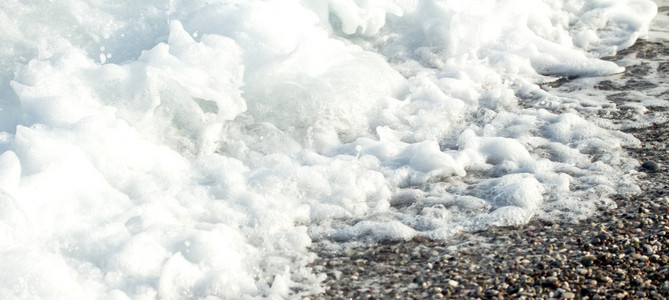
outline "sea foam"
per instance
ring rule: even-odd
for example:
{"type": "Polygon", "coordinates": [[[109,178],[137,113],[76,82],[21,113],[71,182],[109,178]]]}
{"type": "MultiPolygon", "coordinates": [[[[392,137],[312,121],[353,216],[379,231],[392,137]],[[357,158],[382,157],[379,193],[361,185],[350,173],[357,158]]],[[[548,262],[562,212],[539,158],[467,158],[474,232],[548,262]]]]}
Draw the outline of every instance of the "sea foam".
{"type": "Polygon", "coordinates": [[[597,76],[621,72],[624,68],[599,58],[630,46],[645,32],[658,7],[648,0],[587,1],[374,1],[340,0],[302,1],[155,1],[148,2],[8,1],[0,9],[0,192],[0,298],[88,299],[283,298],[319,292],[322,276],[307,267],[314,255],[307,250],[312,243],[368,242],[381,239],[448,238],[459,232],[527,223],[532,217],[550,220],[582,220],[603,207],[614,207],[611,194],[638,192],[634,177],[637,162],[625,156],[621,148],[639,145],[633,136],[604,128],[571,112],[561,114],[521,105],[521,99],[550,102],[553,97],[537,85],[561,77],[597,76]]]}

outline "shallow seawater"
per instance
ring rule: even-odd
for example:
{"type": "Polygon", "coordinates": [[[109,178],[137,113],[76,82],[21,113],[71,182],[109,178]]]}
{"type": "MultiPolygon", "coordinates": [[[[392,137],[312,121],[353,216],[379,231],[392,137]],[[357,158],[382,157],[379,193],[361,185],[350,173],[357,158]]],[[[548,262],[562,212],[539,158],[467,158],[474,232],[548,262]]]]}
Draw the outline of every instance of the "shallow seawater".
{"type": "MultiPolygon", "coordinates": [[[[645,119],[644,109],[658,104],[650,97],[634,103],[631,123],[607,121],[606,114],[617,110],[592,95],[592,81],[610,75],[612,87],[599,88],[613,95],[619,77],[633,71],[604,58],[620,53],[647,34],[658,5],[648,0],[604,1],[448,1],[369,1],[347,0],[293,1],[117,1],[113,2],[8,0],[0,10],[0,223],[0,299],[86,299],[287,298],[319,292],[322,276],[307,267],[315,255],[308,250],[313,243],[339,244],[415,238],[447,239],[460,232],[527,223],[532,217],[553,221],[578,221],[614,205],[612,195],[636,193],[637,161],[627,156],[622,148],[638,146],[639,140],[619,130],[658,119],[645,119]],[[563,78],[580,78],[563,85],[553,84],[563,78]]],[[[630,104],[622,94],[609,98],[630,104]]]]}

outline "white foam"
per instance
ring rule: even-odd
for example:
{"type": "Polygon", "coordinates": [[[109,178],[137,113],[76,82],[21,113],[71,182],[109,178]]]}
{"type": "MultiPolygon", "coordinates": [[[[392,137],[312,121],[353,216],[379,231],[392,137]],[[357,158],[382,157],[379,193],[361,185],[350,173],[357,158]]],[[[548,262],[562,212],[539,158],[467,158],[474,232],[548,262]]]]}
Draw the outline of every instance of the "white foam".
{"type": "Polygon", "coordinates": [[[392,239],[410,239],[416,235],[445,240],[457,232],[523,224],[535,217],[551,219],[581,219],[612,203],[611,194],[638,191],[633,175],[637,162],[626,157],[621,148],[639,143],[634,137],[602,127],[579,116],[518,107],[523,94],[549,103],[553,97],[536,86],[559,76],[594,76],[621,72],[621,66],[597,58],[628,46],[646,32],[657,7],[650,1],[388,1],[324,0],[320,1],[178,1],[87,3],[74,1],[31,4],[9,0],[0,10],[0,157],[0,298],[88,299],[109,297],[113,299],[248,298],[289,298],[319,292],[322,276],[307,267],[314,255],[307,250],[314,242],[392,239]]]}

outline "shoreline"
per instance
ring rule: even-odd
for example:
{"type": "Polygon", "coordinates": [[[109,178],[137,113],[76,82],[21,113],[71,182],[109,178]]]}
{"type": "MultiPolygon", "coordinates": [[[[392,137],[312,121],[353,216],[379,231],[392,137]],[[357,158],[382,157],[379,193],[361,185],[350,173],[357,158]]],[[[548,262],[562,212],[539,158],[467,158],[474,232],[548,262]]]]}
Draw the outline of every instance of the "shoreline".
{"type": "MultiPolygon", "coordinates": [[[[328,277],[324,284],[327,290],[324,294],[316,295],[314,299],[335,298],[339,299],[392,298],[543,298],[576,299],[648,298],[661,299],[669,297],[669,194],[666,190],[669,180],[664,172],[649,172],[641,195],[614,199],[619,207],[575,224],[548,224],[535,220],[524,226],[496,228],[477,233],[463,233],[452,241],[433,241],[417,239],[406,242],[390,242],[354,249],[349,255],[321,254],[316,266],[321,265],[328,277]]],[[[656,147],[643,147],[634,152],[641,157],[663,153],[656,147]]],[[[664,123],[655,133],[662,133],[668,138],[669,123],[664,123]]],[[[655,138],[653,133],[640,133],[637,137],[655,138]]],[[[666,165],[668,160],[663,158],[662,164],[666,165]]]]}
{"type": "MultiPolygon", "coordinates": [[[[326,292],[308,297],[316,299],[457,298],[521,298],[590,299],[669,298],[669,177],[665,166],[669,166],[669,124],[666,120],[644,126],[632,126],[622,130],[633,135],[642,142],[640,148],[624,149],[641,164],[640,194],[614,197],[617,208],[603,211],[579,223],[552,223],[536,220],[519,227],[497,227],[481,232],[459,234],[449,241],[435,241],[419,238],[408,241],[381,242],[337,253],[314,249],[318,257],[311,265],[317,273],[325,273],[327,277],[323,284],[326,292]]],[[[669,76],[669,42],[640,40],[633,46],[608,60],[620,61],[629,55],[635,55],[641,63],[628,66],[626,72],[620,75],[620,82],[603,76],[593,88],[605,92],[617,92],[606,96],[607,100],[616,104],[620,113],[610,117],[621,121],[626,118],[622,90],[644,91],[652,87],[644,78],[650,74],[669,76]],[[648,68],[650,60],[658,66],[653,69],[648,68]]],[[[667,106],[651,106],[645,114],[666,117],[667,106]]],[[[669,103],[669,86],[663,94],[652,96],[669,103]]]]}

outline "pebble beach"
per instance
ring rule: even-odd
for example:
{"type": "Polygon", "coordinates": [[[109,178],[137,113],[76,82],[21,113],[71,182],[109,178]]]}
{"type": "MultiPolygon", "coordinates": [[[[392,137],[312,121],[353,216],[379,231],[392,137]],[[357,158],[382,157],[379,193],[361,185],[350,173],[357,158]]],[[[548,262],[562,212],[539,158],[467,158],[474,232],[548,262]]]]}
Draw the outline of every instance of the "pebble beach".
{"type": "MultiPolygon", "coordinates": [[[[641,190],[639,194],[614,197],[616,207],[603,209],[596,214],[578,222],[556,223],[538,219],[519,227],[497,227],[486,231],[461,233],[446,242],[420,238],[404,241],[388,241],[334,252],[314,245],[318,258],[312,265],[315,271],[325,273],[324,293],[309,297],[315,299],[435,299],[441,298],[477,299],[667,299],[669,295],[669,182],[668,170],[669,136],[669,85],[662,80],[669,76],[669,41],[658,39],[641,39],[633,46],[608,59],[626,67],[625,73],[591,80],[591,92],[616,109],[603,115],[596,110],[581,109],[581,115],[596,117],[616,125],[622,131],[633,135],[641,142],[639,147],[626,149],[630,156],[638,160],[638,179],[641,190]],[[633,109],[639,95],[655,99],[655,104],[645,106],[642,119],[634,117],[633,109]]],[[[669,7],[659,5],[657,20],[650,32],[661,33],[667,30],[663,21],[669,13],[669,7]]],[[[542,87],[550,92],[571,91],[569,85],[573,79],[563,79],[542,87]]]]}

